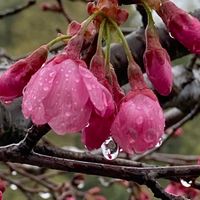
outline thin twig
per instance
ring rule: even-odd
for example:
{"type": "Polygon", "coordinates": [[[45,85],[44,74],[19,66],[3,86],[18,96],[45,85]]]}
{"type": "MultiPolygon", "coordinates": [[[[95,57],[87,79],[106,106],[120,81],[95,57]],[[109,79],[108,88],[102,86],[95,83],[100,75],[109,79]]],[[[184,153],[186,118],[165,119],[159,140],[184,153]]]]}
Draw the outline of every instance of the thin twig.
{"type": "Polygon", "coordinates": [[[9,9],[3,12],[0,12],[0,19],[2,19],[8,16],[14,15],[28,8],[36,3],[36,0],[30,0],[24,5],[19,5],[16,7],[12,9],[9,9]]]}

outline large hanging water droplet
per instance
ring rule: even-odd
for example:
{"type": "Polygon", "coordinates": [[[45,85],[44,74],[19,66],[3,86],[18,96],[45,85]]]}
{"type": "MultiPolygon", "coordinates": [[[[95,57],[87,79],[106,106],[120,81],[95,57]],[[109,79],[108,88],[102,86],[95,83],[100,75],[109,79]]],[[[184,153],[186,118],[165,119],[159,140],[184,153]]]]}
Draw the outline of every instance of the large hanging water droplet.
{"type": "Polygon", "coordinates": [[[101,146],[101,148],[103,155],[106,159],[111,160],[116,159],[119,153],[119,148],[115,141],[111,138],[113,137],[110,137],[106,140],[105,140],[101,146]]]}
{"type": "Polygon", "coordinates": [[[180,180],[181,185],[188,188],[189,187],[191,187],[193,181],[191,180],[185,181],[187,180],[181,179],[180,180]]]}
{"type": "Polygon", "coordinates": [[[44,199],[49,199],[51,196],[51,194],[47,192],[41,192],[40,191],[39,196],[44,199]]]}

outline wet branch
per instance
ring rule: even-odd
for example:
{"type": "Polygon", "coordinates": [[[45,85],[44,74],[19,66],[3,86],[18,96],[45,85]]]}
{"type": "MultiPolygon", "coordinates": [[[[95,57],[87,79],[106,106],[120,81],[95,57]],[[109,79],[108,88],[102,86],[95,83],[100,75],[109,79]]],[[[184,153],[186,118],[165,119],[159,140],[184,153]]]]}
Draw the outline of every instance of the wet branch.
{"type": "Polygon", "coordinates": [[[1,11],[0,14],[0,19],[2,19],[8,16],[14,15],[21,12],[26,9],[32,6],[36,3],[36,0],[28,0],[28,1],[27,3],[23,5],[19,5],[14,8],[9,9],[5,11],[1,11]]]}

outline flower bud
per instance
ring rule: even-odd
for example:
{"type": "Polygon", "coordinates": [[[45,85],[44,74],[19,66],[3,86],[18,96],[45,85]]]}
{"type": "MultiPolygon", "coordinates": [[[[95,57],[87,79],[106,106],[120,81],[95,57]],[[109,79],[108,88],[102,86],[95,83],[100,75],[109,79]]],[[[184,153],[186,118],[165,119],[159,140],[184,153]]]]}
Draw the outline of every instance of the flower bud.
{"type": "Polygon", "coordinates": [[[22,94],[23,89],[29,81],[31,77],[42,65],[45,61],[46,61],[48,53],[48,49],[46,45],[42,46],[36,50],[30,55],[24,59],[22,59],[13,64],[0,78],[0,100],[5,101],[3,102],[10,101],[11,101],[16,98],[23,95],[22,94]]]}
{"type": "MultiPolygon", "coordinates": [[[[88,12],[90,15],[96,12],[101,11],[105,16],[110,17],[117,23],[120,25],[124,23],[127,19],[128,17],[128,13],[125,9],[121,9],[118,5],[118,1],[116,0],[98,0],[97,4],[96,4],[93,2],[89,2],[88,5],[88,9],[87,7],[88,12]]],[[[101,23],[102,19],[99,15],[96,19],[97,22],[100,23],[101,23]]]]}
{"type": "Polygon", "coordinates": [[[170,58],[167,52],[161,45],[159,41],[159,39],[154,29],[154,28],[147,26],[146,33],[146,48],[143,59],[147,74],[154,87],[161,95],[166,96],[171,92],[173,82],[173,78],[170,58]]]}
{"type": "Polygon", "coordinates": [[[199,32],[200,28],[200,24],[199,20],[176,6],[175,4],[168,0],[163,0],[159,10],[157,11],[159,15],[160,16],[167,27],[171,35],[181,43],[190,51],[193,53],[200,54],[200,36],[199,32]]]}
{"type": "Polygon", "coordinates": [[[147,150],[153,148],[158,143],[164,132],[165,121],[163,112],[160,106],[156,97],[151,90],[146,88],[142,90],[133,90],[124,98],[119,111],[112,125],[111,130],[111,134],[114,139],[123,150],[128,153],[142,153],[147,150]]]}

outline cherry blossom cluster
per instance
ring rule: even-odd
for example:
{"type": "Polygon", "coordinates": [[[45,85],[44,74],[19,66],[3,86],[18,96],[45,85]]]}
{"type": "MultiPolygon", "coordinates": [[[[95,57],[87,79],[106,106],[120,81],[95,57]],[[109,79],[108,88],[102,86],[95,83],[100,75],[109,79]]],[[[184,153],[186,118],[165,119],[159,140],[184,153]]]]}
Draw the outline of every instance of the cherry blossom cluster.
{"type": "MultiPolygon", "coordinates": [[[[117,0],[100,0],[88,3],[87,9],[90,16],[85,21],[80,24],[74,21],[68,26],[67,35],[61,35],[46,45],[40,47],[27,57],[16,62],[0,77],[0,98],[2,102],[7,103],[12,101],[18,97],[23,96],[22,109],[25,118],[30,118],[34,124],[39,125],[48,123],[55,133],[62,135],[64,134],[81,132],[82,141],[89,150],[99,148],[105,140],[111,136],[120,148],[127,153],[142,153],[156,146],[164,132],[165,122],[164,115],[157,98],[153,91],[146,86],[141,69],[134,60],[124,36],[118,27],[125,22],[128,17],[127,11],[119,7],[117,0]],[[116,32],[120,37],[126,53],[128,61],[128,76],[131,90],[126,96],[119,86],[115,72],[110,62],[110,47],[113,32],[116,32]],[[96,46],[96,51],[92,57],[89,64],[84,61],[82,51],[87,44],[91,44],[98,33],[98,40],[96,46]],[[62,52],[47,60],[48,50],[58,41],[63,41],[66,45],[62,52]],[[101,47],[105,41],[105,50],[101,47]]],[[[146,72],[155,89],[162,95],[167,96],[171,93],[173,79],[172,75],[170,58],[166,50],[161,46],[151,13],[154,9],[163,20],[172,36],[179,41],[189,50],[193,53],[200,54],[200,35],[198,31],[200,28],[200,22],[195,18],[182,10],[169,0],[141,0],[140,4],[142,4],[147,12],[148,20],[145,33],[146,43],[146,48],[143,59],[146,72]]]]}

